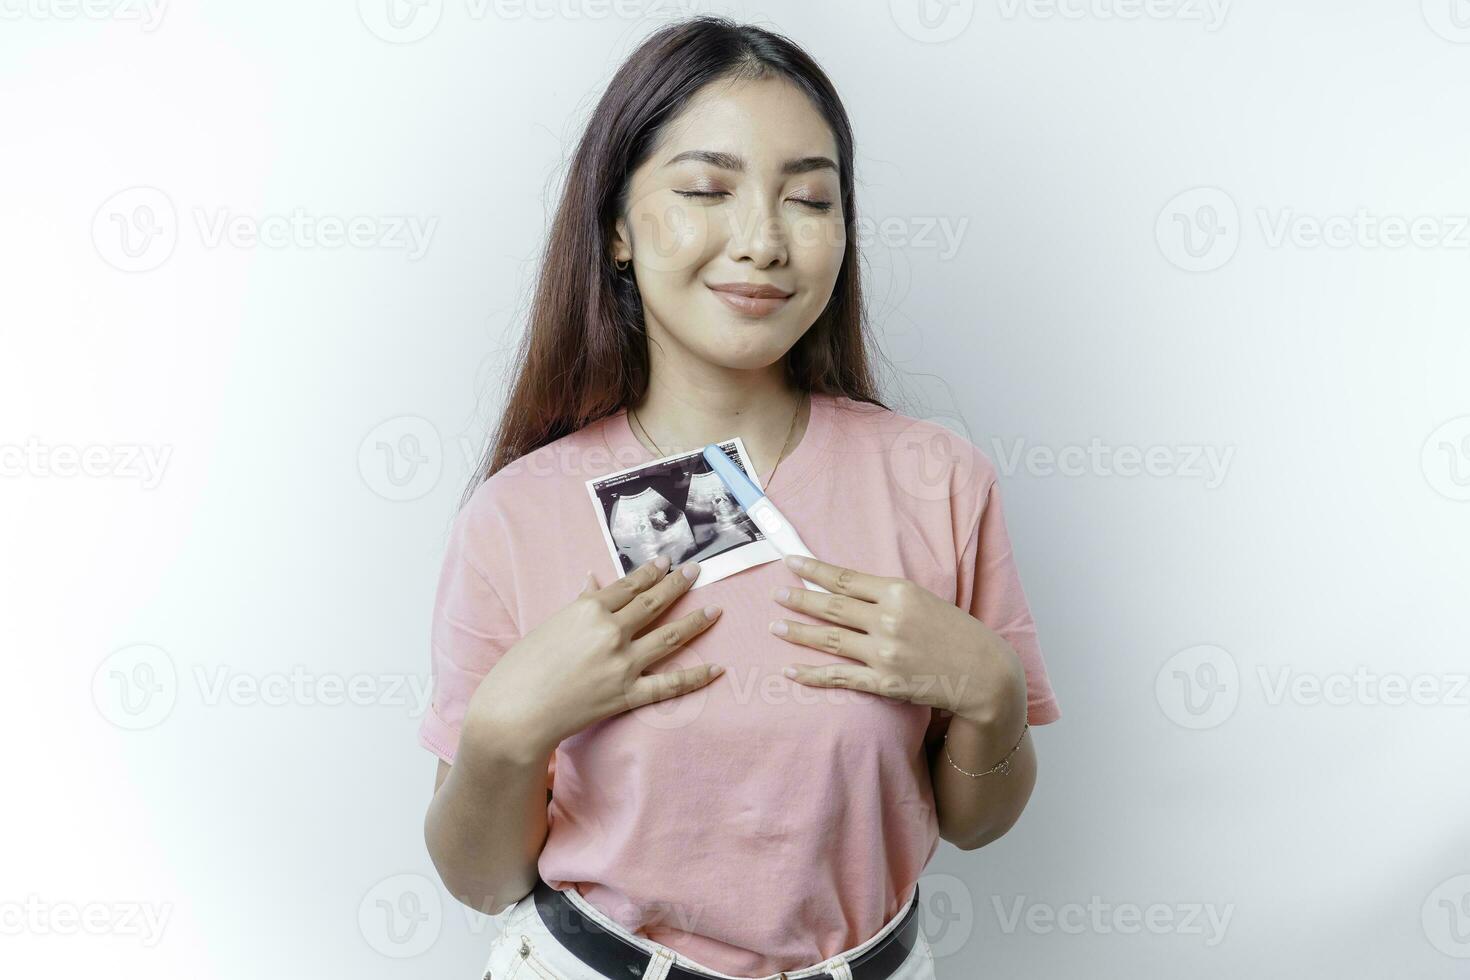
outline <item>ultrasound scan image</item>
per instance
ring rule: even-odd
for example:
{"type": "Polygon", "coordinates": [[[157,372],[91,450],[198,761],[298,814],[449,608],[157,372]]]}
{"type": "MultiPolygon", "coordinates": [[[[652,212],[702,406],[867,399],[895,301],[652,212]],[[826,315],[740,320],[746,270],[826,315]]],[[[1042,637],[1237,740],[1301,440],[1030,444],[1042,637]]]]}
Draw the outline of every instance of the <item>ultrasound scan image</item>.
{"type": "Polygon", "coordinates": [[[660,555],[667,556],[672,564],[678,564],[695,550],[695,540],[688,518],[655,488],[650,486],[630,496],[618,495],[612,506],[609,521],[609,529],[620,555],[626,559],[630,570],[660,555]]]}

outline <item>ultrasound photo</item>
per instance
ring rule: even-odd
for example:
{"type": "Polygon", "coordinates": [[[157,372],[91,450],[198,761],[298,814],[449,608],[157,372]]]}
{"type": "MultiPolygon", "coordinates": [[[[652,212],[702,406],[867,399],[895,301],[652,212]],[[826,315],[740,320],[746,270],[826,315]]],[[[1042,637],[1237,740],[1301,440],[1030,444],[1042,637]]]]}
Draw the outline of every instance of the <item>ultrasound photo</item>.
{"type": "MultiPolygon", "coordinates": [[[[674,455],[587,481],[589,495],[598,517],[618,578],[659,555],[668,556],[672,567],[695,560],[701,563],[701,573],[692,588],[698,588],[748,568],[780,558],[779,552],[767,542],[717,474],[710,467],[700,451],[674,455]]],[[[717,444],[759,487],[760,482],[739,437],[717,444]]]]}

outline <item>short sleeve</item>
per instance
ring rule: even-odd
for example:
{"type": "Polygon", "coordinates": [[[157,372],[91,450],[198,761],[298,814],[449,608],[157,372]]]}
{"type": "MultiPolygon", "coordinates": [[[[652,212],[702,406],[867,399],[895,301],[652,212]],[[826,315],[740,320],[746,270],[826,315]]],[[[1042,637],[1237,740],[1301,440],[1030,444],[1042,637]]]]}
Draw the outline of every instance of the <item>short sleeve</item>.
{"type": "MultiPolygon", "coordinates": [[[[488,485],[480,486],[453,521],[438,580],[430,632],[432,696],[418,730],[419,743],[452,765],[469,701],[496,662],[523,635],[511,610],[515,594],[505,516],[500,510],[488,485]]],[[[555,768],[554,753],[548,768],[548,786],[555,768]]]]}
{"type": "MultiPolygon", "coordinates": [[[[1038,642],[1036,629],[1022,586],[1005,520],[1001,492],[991,463],[982,456],[979,472],[983,473],[980,510],[970,529],[958,559],[956,603],[1008,641],[1017,653],[1025,671],[1028,696],[1027,721],[1034,726],[1058,721],[1061,714],[1038,642]]],[[[933,709],[928,737],[938,737],[947,728],[951,713],[933,709]]]]}

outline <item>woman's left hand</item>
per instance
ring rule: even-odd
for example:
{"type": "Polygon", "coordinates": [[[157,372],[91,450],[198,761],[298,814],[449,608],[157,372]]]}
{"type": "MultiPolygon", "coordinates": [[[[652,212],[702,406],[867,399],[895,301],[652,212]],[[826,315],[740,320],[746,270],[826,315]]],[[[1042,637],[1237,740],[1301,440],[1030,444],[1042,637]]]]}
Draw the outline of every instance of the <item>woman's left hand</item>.
{"type": "Polygon", "coordinates": [[[1011,645],[971,614],[907,579],[872,575],[813,559],[787,555],[784,563],[803,578],[830,590],[830,595],[796,586],[777,587],[772,596],[783,606],[833,624],[819,625],[784,619],[771,621],[771,631],[788,641],[858,661],[820,665],[794,664],[784,672],[802,685],[854,689],[946,710],[981,723],[1007,716],[1018,697],[1024,706],[1027,686],[1023,667],[1011,645]]]}

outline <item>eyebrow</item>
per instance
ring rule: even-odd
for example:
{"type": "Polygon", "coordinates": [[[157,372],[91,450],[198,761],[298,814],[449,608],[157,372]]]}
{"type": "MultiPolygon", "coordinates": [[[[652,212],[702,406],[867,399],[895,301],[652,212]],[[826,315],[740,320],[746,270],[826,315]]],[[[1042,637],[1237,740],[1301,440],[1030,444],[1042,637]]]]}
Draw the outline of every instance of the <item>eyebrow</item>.
{"type": "MultiPolygon", "coordinates": [[[[671,166],[682,161],[694,161],[703,162],[722,169],[738,172],[744,172],[746,168],[746,160],[738,155],[719,151],[699,150],[689,150],[678,154],[666,162],[664,166],[671,166]]],[[[832,160],[824,156],[809,156],[786,161],[782,166],[780,171],[782,175],[800,174],[825,169],[837,172],[838,168],[832,160]]]]}

